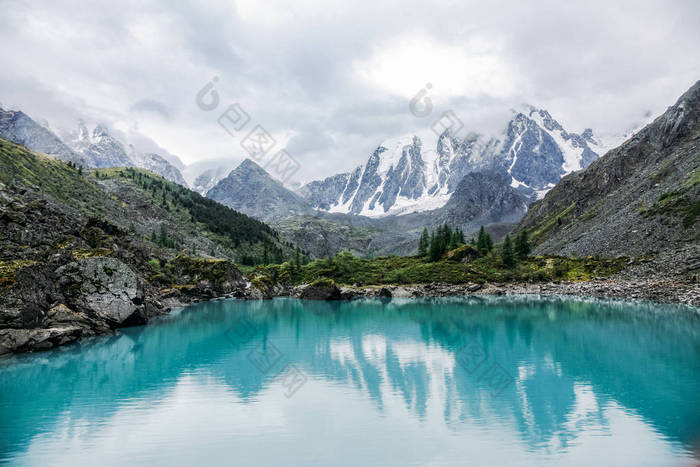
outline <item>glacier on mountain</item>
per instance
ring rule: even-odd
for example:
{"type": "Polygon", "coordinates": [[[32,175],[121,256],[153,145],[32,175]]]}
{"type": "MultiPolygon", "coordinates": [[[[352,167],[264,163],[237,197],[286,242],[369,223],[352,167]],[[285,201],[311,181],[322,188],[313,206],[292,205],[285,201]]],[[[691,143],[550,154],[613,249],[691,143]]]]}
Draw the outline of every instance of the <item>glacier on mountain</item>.
{"type": "Polygon", "coordinates": [[[308,183],[297,191],[312,207],[325,211],[379,217],[432,210],[445,205],[461,180],[467,173],[489,171],[507,174],[511,185],[534,199],[540,198],[566,174],[585,168],[603,153],[602,144],[594,138],[592,130],[586,129],[580,134],[568,132],[545,110],[529,106],[522,111],[515,112],[499,138],[473,133],[460,137],[450,133],[449,128],[439,135],[428,129],[382,142],[363,165],[350,172],[338,174],[325,179],[308,183]]]}

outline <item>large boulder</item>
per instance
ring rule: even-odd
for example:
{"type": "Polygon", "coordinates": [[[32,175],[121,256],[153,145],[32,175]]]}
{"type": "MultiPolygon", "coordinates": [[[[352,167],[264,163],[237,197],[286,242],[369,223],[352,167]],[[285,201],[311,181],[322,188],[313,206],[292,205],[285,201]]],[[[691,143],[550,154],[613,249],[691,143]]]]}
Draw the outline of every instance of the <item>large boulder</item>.
{"type": "Polygon", "coordinates": [[[341,293],[339,288],[335,284],[333,280],[327,279],[320,279],[310,284],[301,291],[300,298],[314,300],[337,300],[341,299],[341,293]]]}
{"type": "Polygon", "coordinates": [[[81,259],[60,267],[56,270],[56,274],[63,286],[67,299],[75,309],[83,310],[88,314],[104,320],[112,327],[127,324],[138,324],[146,321],[141,305],[136,304],[140,302],[139,283],[136,273],[124,263],[115,258],[109,257],[93,257],[81,259]]]}

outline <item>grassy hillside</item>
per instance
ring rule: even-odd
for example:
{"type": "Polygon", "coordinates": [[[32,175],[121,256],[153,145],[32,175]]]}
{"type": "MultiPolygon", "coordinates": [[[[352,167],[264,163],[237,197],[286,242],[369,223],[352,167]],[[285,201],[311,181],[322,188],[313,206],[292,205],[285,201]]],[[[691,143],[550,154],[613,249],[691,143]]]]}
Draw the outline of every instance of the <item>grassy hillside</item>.
{"type": "Polygon", "coordinates": [[[144,239],[164,255],[172,257],[183,252],[189,255],[229,259],[253,265],[263,262],[280,262],[293,256],[294,250],[291,245],[280,240],[277,232],[265,224],[242,214],[145,170],[124,168],[84,171],[57,159],[30,151],[22,146],[0,139],[0,182],[8,186],[27,187],[49,196],[84,216],[101,219],[144,239]]]}
{"type": "Polygon", "coordinates": [[[0,182],[6,185],[13,185],[29,187],[46,194],[87,215],[99,215],[103,213],[106,207],[105,194],[94,184],[80,174],[77,168],[71,167],[65,162],[43,154],[33,152],[24,147],[0,138],[0,182]]]}

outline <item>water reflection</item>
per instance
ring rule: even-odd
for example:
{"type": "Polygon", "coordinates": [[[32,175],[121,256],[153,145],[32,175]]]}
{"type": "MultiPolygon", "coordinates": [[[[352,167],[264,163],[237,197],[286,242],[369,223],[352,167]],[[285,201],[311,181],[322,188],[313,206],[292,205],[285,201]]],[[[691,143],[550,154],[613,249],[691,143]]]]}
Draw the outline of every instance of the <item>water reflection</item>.
{"type": "MultiPolygon", "coordinates": [[[[218,463],[223,445],[256,446],[255,459],[267,456],[273,439],[276,447],[289,442],[293,464],[326,464],[330,458],[345,464],[406,465],[410,462],[464,465],[462,447],[481,451],[475,463],[512,462],[514,456],[528,464],[559,463],[566,454],[571,464],[600,459],[599,447],[609,450],[611,437],[625,456],[600,465],[626,465],[635,455],[652,466],[689,459],[697,449],[700,417],[696,404],[700,390],[700,322],[695,314],[677,308],[615,302],[544,300],[528,298],[365,301],[326,303],[283,299],[263,302],[219,301],[189,307],[154,326],[127,329],[122,334],[40,354],[16,357],[0,366],[0,459],[22,462],[84,462],[78,453],[105,449],[109,439],[128,437],[126,427],[152,426],[141,439],[109,448],[140,462],[164,461],[164,449],[170,462],[188,464],[189,449],[203,445],[218,463]],[[463,353],[470,348],[482,349],[486,364],[498,364],[509,379],[498,395],[482,375],[486,365],[474,370],[474,355],[463,353]],[[285,360],[299,368],[309,380],[290,398],[285,398],[280,376],[285,360]],[[277,366],[263,372],[251,363],[250,352],[259,345],[276,347],[283,358],[277,366]],[[255,330],[251,337],[233,343],[230,330],[251,326],[255,330]],[[178,439],[179,433],[167,435],[175,424],[191,438],[178,439]],[[348,444],[355,447],[345,458],[341,450],[348,444]],[[324,453],[324,441],[337,451],[324,453]]],[[[282,457],[269,457],[267,462],[278,463],[282,457]]],[[[262,465],[240,459],[240,465],[262,465]]]]}

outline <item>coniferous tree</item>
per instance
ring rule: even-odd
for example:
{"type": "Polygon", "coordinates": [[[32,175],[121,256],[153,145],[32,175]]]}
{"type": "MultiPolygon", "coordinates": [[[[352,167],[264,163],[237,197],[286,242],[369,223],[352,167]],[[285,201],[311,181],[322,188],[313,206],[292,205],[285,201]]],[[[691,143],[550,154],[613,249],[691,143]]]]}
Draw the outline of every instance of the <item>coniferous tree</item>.
{"type": "Polygon", "coordinates": [[[509,268],[513,267],[515,265],[516,261],[511,240],[509,235],[507,234],[504,241],[502,251],[502,261],[505,266],[509,268]]]}
{"type": "Polygon", "coordinates": [[[518,259],[523,259],[527,258],[531,251],[531,245],[529,241],[529,236],[526,230],[523,230],[516,236],[514,250],[516,255],[518,259]]]}
{"type": "Polygon", "coordinates": [[[489,251],[488,247],[488,243],[486,239],[486,235],[485,230],[483,226],[481,226],[478,235],[476,244],[477,248],[480,253],[481,254],[485,254],[489,251]]]}
{"type": "Polygon", "coordinates": [[[298,246],[297,246],[295,250],[295,266],[297,271],[300,271],[301,269],[301,259],[300,250],[298,246]]]}
{"type": "Polygon", "coordinates": [[[465,244],[465,239],[463,231],[458,227],[456,230],[456,239],[458,244],[463,245],[465,244]]]}
{"type": "Polygon", "coordinates": [[[490,234],[486,233],[484,228],[485,227],[481,226],[478,237],[476,245],[481,255],[489,253],[493,248],[493,242],[491,238],[490,234]]]}
{"type": "Polygon", "coordinates": [[[449,250],[452,250],[458,247],[457,231],[453,231],[451,235],[450,236],[448,247],[449,250]]]}
{"type": "Polygon", "coordinates": [[[418,251],[419,256],[424,256],[428,253],[428,249],[430,245],[429,233],[426,227],[424,229],[419,240],[418,251]]]}
{"type": "Polygon", "coordinates": [[[437,261],[441,258],[442,254],[440,245],[441,239],[439,235],[433,234],[431,237],[429,248],[429,257],[430,261],[437,261]]]}

